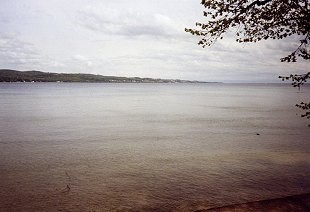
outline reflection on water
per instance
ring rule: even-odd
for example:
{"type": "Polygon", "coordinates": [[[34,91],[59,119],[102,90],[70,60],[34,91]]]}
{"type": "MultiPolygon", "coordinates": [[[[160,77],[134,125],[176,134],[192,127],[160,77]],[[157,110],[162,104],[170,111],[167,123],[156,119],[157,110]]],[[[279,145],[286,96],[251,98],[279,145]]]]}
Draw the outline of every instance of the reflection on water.
{"type": "Polygon", "coordinates": [[[70,84],[42,83],[26,84],[0,83],[0,211],[56,211],[149,210],[153,209],[168,210],[192,210],[304,193],[310,192],[310,156],[309,129],[306,122],[297,115],[300,111],[294,107],[295,103],[307,99],[310,89],[306,87],[301,93],[289,86],[279,85],[176,84],[70,84]]]}

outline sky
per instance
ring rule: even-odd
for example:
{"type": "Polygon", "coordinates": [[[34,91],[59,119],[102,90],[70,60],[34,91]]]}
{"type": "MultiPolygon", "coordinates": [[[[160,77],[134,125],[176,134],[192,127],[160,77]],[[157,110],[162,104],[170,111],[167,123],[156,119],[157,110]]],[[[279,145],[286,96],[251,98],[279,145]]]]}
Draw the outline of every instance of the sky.
{"type": "Polygon", "coordinates": [[[280,58],[287,55],[297,47],[300,38],[296,37],[278,41],[273,40],[256,43],[239,44],[235,42],[235,29],[231,30],[224,38],[210,47],[204,48],[197,45],[199,38],[185,32],[183,28],[194,28],[197,21],[204,21],[203,8],[199,0],[72,0],[0,0],[0,69],[4,68],[20,70],[36,70],[48,72],[75,73],[87,73],[113,76],[144,77],[229,82],[279,82],[278,76],[306,72],[308,64],[303,61],[296,63],[281,63],[280,58]]]}

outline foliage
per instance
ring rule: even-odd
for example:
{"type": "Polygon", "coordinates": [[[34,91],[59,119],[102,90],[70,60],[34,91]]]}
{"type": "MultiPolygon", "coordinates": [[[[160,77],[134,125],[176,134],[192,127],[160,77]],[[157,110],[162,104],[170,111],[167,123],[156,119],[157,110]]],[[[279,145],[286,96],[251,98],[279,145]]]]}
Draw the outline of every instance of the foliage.
{"type": "Polygon", "coordinates": [[[198,81],[193,81],[174,79],[155,79],[151,78],[129,77],[104,76],[101,75],[85,74],[80,73],[78,74],[54,73],[43,72],[39,71],[21,71],[5,69],[0,69],[0,82],[78,82],[101,83],[201,83],[198,81]]]}
{"type": "MultiPolygon", "coordinates": [[[[236,41],[240,43],[247,42],[256,42],[269,39],[283,39],[295,35],[301,37],[295,50],[285,57],[281,58],[281,62],[296,62],[298,57],[309,61],[310,55],[309,47],[310,41],[310,17],[309,4],[308,0],[202,0],[201,4],[206,8],[203,14],[207,19],[206,23],[196,22],[197,29],[186,28],[185,31],[203,38],[197,43],[203,47],[210,46],[215,43],[219,39],[223,39],[224,34],[229,30],[235,29],[236,37],[236,41]]],[[[284,80],[291,80],[294,87],[300,88],[310,77],[308,73],[300,75],[291,75],[287,77],[278,77],[284,80]]],[[[307,112],[301,116],[310,118],[310,103],[302,103],[296,105],[307,112]]]]}
{"type": "Polygon", "coordinates": [[[310,78],[310,72],[309,72],[305,74],[299,74],[301,75],[295,74],[296,75],[291,74],[290,76],[279,76],[280,79],[282,79],[282,81],[287,80],[291,80],[294,87],[298,87],[299,90],[300,88],[300,86],[307,82],[307,79],[310,78]]]}
{"type": "MultiPolygon", "coordinates": [[[[291,80],[294,87],[298,87],[299,91],[301,86],[302,85],[308,81],[306,80],[310,78],[310,72],[307,72],[309,73],[299,75],[295,74],[296,75],[291,74],[290,76],[280,76],[278,77],[282,79],[282,81],[287,80],[291,80]]],[[[306,112],[303,114],[301,114],[301,117],[306,117],[304,118],[310,119],[310,102],[306,103],[302,102],[298,104],[295,105],[299,108],[300,108],[306,112]]]]}
{"type": "Polygon", "coordinates": [[[310,119],[310,102],[308,103],[301,102],[300,104],[296,104],[296,106],[306,111],[305,112],[305,113],[300,116],[302,117],[307,117],[305,118],[310,119]]]}
{"type": "Polygon", "coordinates": [[[309,45],[310,41],[309,26],[310,17],[308,0],[239,0],[235,1],[231,0],[202,0],[201,3],[205,8],[204,15],[207,19],[207,23],[201,23],[197,22],[196,25],[199,29],[186,29],[184,30],[194,35],[204,37],[197,43],[203,47],[212,45],[218,38],[222,39],[225,32],[232,28],[236,28],[236,41],[241,43],[244,42],[255,42],[270,39],[282,39],[294,35],[304,36],[300,41],[300,45],[296,49],[296,50],[287,56],[281,59],[281,61],[296,62],[297,58],[296,56],[299,56],[306,60],[310,59],[309,45]]]}

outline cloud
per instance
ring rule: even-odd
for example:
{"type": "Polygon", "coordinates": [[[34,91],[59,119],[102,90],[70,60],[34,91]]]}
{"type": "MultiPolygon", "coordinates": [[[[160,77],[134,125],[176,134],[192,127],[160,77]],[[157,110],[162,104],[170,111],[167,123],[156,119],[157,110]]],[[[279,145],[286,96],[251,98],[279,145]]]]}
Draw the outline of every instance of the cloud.
{"type": "Polygon", "coordinates": [[[234,34],[228,34],[212,46],[204,49],[197,45],[199,38],[184,32],[184,28],[193,26],[195,22],[203,18],[201,5],[195,1],[181,0],[158,0],[142,1],[138,0],[126,1],[117,0],[113,1],[103,0],[69,0],[65,2],[61,0],[47,1],[25,0],[26,3],[21,4],[16,1],[5,1],[0,10],[0,60],[1,68],[9,68],[25,70],[30,70],[34,69],[53,72],[80,72],[107,75],[152,77],[157,78],[177,78],[212,81],[228,81],[237,80],[266,81],[277,80],[277,76],[292,73],[301,73],[308,69],[308,64],[303,61],[293,64],[281,63],[280,58],[293,51],[300,38],[292,38],[280,41],[266,41],[253,44],[240,44],[235,42],[234,34]]]}
{"type": "Polygon", "coordinates": [[[93,62],[86,57],[81,55],[74,55],[72,58],[74,61],[84,66],[86,66],[91,67],[93,64],[93,62]]]}
{"type": "Polygon", "coordinates": [[[3,64],[11,65],[20,67],[25,66],[31,64],[36,64],[40,63],[41,59],[40,55],[36,52],[34,46],[29,43],[21,41],[17,39],[15,34],[3,34],[5,35],[0,35],[0,63],[3,64]]]}
{"type": "Polygon", "coordinates": [[[32,44],[21,40],[16,33],[5,33],[0,35],[0,60],[1,68],[8,68],[24,70],[44,70],[52,68],[57,68],[65,66],[61,62],[51,59],[46,56],[42,55],[36,47],[32,44]]]}
{"type": "Polygon", "coordinates": [[[134,10],[117,10],[113,9],[97,10],[91,7],[86,8],[86,9],[78,11],[77,22],[79,25],[95,32],[99,32],[114,35],[133,37],[147,36],[150,37],[160,37],[165,38],[173,36],[180,34],[183,29],[176,26],[177,25],[172,19],[167,16],[160,14],[147,14],[140,11],[134,10]]]}

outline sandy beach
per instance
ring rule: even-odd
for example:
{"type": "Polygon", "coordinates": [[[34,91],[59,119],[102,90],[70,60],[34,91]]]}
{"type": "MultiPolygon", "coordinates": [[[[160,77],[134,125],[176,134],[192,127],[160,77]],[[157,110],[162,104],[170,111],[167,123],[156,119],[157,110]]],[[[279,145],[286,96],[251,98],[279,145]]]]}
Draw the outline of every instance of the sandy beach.
{"type": "Polygon", "coordinates": [[[308,193],[309,194],[305,194],[299,195],[286,197],[274,199],[265,200],[246,203],[227,206],[208,209],[199,210],[196,212],[228,212],[232,211],[237,212],[260,211],[286,212],[306,212],[310,210],[310,194],[308,193]]]}

